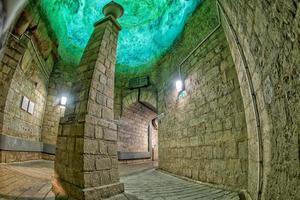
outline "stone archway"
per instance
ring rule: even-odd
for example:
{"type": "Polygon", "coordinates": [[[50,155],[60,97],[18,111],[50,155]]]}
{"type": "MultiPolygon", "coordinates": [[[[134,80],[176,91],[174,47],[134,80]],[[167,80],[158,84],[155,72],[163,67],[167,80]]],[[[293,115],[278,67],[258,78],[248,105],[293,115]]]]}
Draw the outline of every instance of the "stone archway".
{"type": "Polygon", "coordinates": [[[127,107],[133,103],[135,102],[139,102],[143,104],[150,109],[152,109],[155,113],[157,110],[157,96],[154,92],[150,91],[139,90],[135,90],[124,97],[122,101],[122,108],[127,107]]]}
{"type": "Polygon", "coordinates": [[[149,159],[153,157],[152,153],[153,154],[157,155],[158,144],[157,143],[157,131],[153,128],[152,121],[154,119],[157,117],[156,106],[156,97],[154,93],[148,91],[142,92],[137,91],[127,95],[123,100],[122,109],[122,113],[118,122],[118,152],[119,160],[126,160],[128,161],[138,159],[149,159]],[[153,150],[157,151],[153,153],[153,150]]]}
{"type": "MultiPolygon", "coordinates": [[[[262,81],[259,73],[249,66],[249,62],[253,61],[253,56],[248,49],[244,49],[241,45],[241,42],[234,27],[233,27],[232,23],[237,23],[236,21],[232,22],[232,18],[228,16],[229,9],[224,1],[217,1],[217,6],[220,12],[221,21],[231,52],[235,65],[242,95],[246,121],[247,125],[248,139],[248,191],[251,197],[246,197],[258,200],[264,198],[262,197],[266,184],[267,176],[270,166],[270,136],[269,136],[272,125],[270,122],[269,117],[266,111],[266,105],[263,99],[264,97],[264,90],[261,84],[262,81]]],[[[244,195],[249,196],[246,192],[244,195]]],[[[232,17],[234,13],[230,13],[232,17]]]]}

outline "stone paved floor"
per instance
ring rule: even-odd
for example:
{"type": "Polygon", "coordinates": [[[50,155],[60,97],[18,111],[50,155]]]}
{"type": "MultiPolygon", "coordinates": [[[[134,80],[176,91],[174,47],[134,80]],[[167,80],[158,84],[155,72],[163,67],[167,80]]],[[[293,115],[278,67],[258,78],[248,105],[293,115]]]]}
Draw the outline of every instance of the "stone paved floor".
{"type": "Polygon", "coordinates": [[[30,161],[32,162],[27,162],[11,164],[0,164],[0,200],[10,200],[14,199],[21,200],[43,200],[41,199],[49,200],[53,200],[54,196],[51,190],[51,177],[53,174],[53,162],[49,161],[30,161]]]}
{"type": "Polygon", "coordinates": [[[152,169],[138,174],[124,177],[121,178],[121,181],[125,183],[125,189],[126,193],[136,196],[140,199],[149,200],[207,200],[231,200],[229,199],[237,200],[239,199],[237,193],[226,191],[219,189],[213,188],[209,186],[203,185],[178,178],[154,169],[152,169]]]}
{"type": "MultiPolygon", "coordinates": [[[[155,170],[156,164],[150,163],[144,163],[146,164],[130,165],[121,164],[120,169],[121,181],[125,183],[125,188],[126,194],[113,198],[113,200],[189,200],[193,199],[206,200],[223,200],[238,199],[237,194],[232,192],[222,190],[184,180],[170,175],[157,170],[155,170]]],[[[9,200],[13,199],[22,200],[54,200],[54,196],[51,190],[51,176],[53,176],[53,162],[49,161],[30,161],[32,162],[27,162],[11,164],[0,164],[0,200],[9,200]]]]}

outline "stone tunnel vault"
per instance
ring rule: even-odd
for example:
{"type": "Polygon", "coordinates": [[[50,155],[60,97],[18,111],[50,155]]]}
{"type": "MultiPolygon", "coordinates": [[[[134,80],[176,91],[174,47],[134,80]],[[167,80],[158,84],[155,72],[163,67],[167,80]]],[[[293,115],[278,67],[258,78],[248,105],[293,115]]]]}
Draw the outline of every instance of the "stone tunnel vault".
{"type": "MultiPolygon", "coordinates": [[[[78,165],[78,169],[72,169],[75,171],[82,167],[85,170],[80,177],[62,177],[67,182],[80,182],[80,187],[94,187],[96,184],[90,176],[92,174],[96,176],[103,187],[109,183],[113,183],[119,192],[122,192],[122,186],[118,182],[116,162],[117,154],[116,136],[124,125],[128,125],[128,118],[122,118],[140,110],[140,114],[144,112],[149,113],[144,116],[145,121],[149,122],[156,117],[157,105],[157,96],[154,92],[144,91],[140,92],[134,91],[126,96],[122,99],[121,116],[118,127],[113,119],[113,97],[112,99],[113,78],[114,74],[112,69],[115,58],[107,58],[113,62],[109,64],[95,61],[96,57],[92,53],[85,58],[80,69],[86,74],[82,74],[82,79],[90,75],[85,64],[90,62],[94,65],[96,69],[93,77],[89,77],[90,82],[85,84],[90,88],[77,87],[77,85],[73,88],[77,98],[78,104],[69,108],[69,114],[63,121],[63,124],[58,141],[58,145],[59,154],[57,157],[58,162],[57,168],[63,176],[67,174],[63,169],[64,166],[78,165]],[[105,89],[99,89],[97,79],[104,80],[110,87],[105,89]],[[100,113],[92,112],[101,106],[101,116],[96,116],[100,113]],[[101,170],[109,171],[108,174],[100,174],[101,170]],[[95,137],[98,143],[92,141],[91,137],[95,137]],[[96,153],[92,147],[99,148],[96,153]],[[86,111],[88,109],[89,115],[85,117],[86,111]],[[76,148],[80,152],[72,153],[76,148]],[[79,134],[73,137],[72,133],[79,134]],[[67,156],[71,160],[65,160],[67,156]],[[89,180],[86,183],[83,179],[89,180]],[[105,119],[97,120],[101,117],[105,119]],[[74,113],[70,112],[73,108],[74,113]],[[99,93],[98,89],[103,91],[99,93]],[[106,163],[104,166],[100,163],[106,163]],[[88,165],[93,162],[94,164],[88,165]]],[[[275,137],[271,134],[276,124],[272,124],[271,119],[273,116],[266,110],[267,104],[273,100],[268,98],[264,102],[265,92],[261,83],[264,82],[267,87],[272,87],[269,79],[264,77],[252,68],[256,63],[250,63],[256,57],[250,53],[247,44],[243,44],[245,39],[239,35],[240,31],[235,18],[237,14],[232,11],[230,7],[230,0],[220,0],[217,4],[220,14],[221,23],[225,33],[235,65],[242,97],[247,127],[248,147],[248,183],[247,190],[253,199],[264,199],[266,191],[270,190],[268,185],[270,173],[274,168],[271,164],[271,147],[276,151],[280,151],[275,144],[269,141],[275,137]]],[[[0,128],[2,129],[5,112],[9,91],[11,87],[11,82],[15,77],[22,57],[24,48],[22,45],[18,47],[18,39],[13,37],[9,36],[7,48],[12,49],[13,56],[4,51],[4,55],[13,58],[7,65],[11,70],[6,74],[6,82],[0,82],[3,86],[2,95],[0,102],[0,128]]],[[[108,27],[104,28],[99,26],[96,30],[96,35],[105,38],[109,34],[116,38],[115,23],[110,19],[103,23],[108,27]]],[[[138,149],[123,149],[120,151],[137,152],[144,152],[150,149],[145,147],[138,149]]],[[[109,42],[113,50],[115,47],[115,40],[109,42]]],[[[145,123],[142,128],[144,132],[146,131],[147,123],[145,123]]],[[[133,120],[130,123],[131,128],[137,122],[133,120]]],[[[245,37],[250,41],[252,40],[246,35],[245,37]]],[[[92,46],[87,50],[94,50],[92,46]]],[[[79,194],[80,197],[86,194],[79,194]]],[[[275,172],[273,176],[278,176],[275,172]]],[[[125,131],[132,132],[130,129],[125,131]]]]}
{"type": "Polygon", "coordinates": [[[118,152],[119,160],[149,159],[150,158],[157,159],[158,148],[157,141],[157,128],[153,126],[152,121],[157,117],[156,106],[157,108],[156,96],[154,93],[147,91],[136,90],[125,96],[122,100],[122,108],[121,115],[118,121],[118,152]]]}

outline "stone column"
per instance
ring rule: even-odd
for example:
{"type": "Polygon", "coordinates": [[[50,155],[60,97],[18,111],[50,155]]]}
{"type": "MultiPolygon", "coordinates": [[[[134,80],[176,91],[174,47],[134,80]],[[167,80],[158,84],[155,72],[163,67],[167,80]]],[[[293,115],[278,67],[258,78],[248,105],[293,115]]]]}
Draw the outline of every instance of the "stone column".
{"type": "Polygon", "coordinates": [[[119,181],[117,151],[117,126],[114,121],[113,107],[114,101],[114,75],[116,56],[116,49],[118,32],[121,28],[116,19],[122,15],[123,11],[122,7],[113,2],[104,7],[104,13],[106,17],[95,24],[94,31],[87,45],[80,63],[77,80],[72,89],[73,101],[67,105],[65,117],[61,119],[57,143],[55,166],[55,178],[53,182],[53,190],[59,197],[82,200],[106,198],[124,192],[124,186],[119,181]],[[110,6],[117,6],[119,13],[115,14],[113,10],[110,9],[106,12],[110,6]]]}

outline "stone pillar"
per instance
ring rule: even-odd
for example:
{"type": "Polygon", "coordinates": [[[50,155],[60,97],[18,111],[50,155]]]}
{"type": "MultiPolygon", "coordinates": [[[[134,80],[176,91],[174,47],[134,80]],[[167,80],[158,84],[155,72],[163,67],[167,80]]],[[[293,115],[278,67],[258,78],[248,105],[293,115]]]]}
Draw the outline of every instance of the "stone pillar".
{"type": "MultiPolygon", "coordinates": [[[[82,200],[106,198],[124,192],[124,186],[119,181],[117,151],[117,126],[114,121],[113,107],[114,103],[114,75],[116,56],[116,49],[118,32],[121,28],[116,19],[121,15],[123,11],[117,15],[113,15],[111,10],[107,13],[103,10],[106,17],[95,24],[94,31],[87,45],[79,66],[77,82],[73,84],[72,92],[73,98],[72,103],[67,104],[65,117],[61,119],[57,143],[55,166],[55,179],[53,182],[53,190],[59,197],[82,200]]],[[[117,6],[113,2],[108,5],[117,6]]],[[[118,4],[118,9],[123,9],[118,4]]]]}

